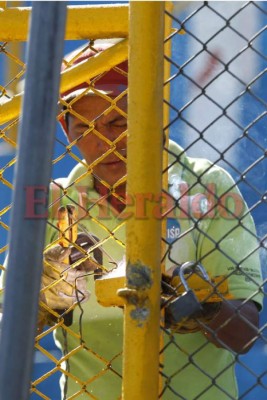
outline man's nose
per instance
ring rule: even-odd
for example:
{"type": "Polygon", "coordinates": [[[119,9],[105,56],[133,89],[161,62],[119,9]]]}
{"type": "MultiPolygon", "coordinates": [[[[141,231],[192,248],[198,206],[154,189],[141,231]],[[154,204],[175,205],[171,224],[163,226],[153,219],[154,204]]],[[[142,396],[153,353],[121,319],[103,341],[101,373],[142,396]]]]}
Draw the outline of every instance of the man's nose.
{"type": "Polygon", "coordinates": [[[112,144],[108,143],[111,142],[113,143],[116,138],[116,136],[112,130],[107,127],[105,127],[103,126],[98,128],[97,131],[99,134],[95,133],[98,137],[98,147],[102,154],[106,152],[112,148],[112,144]]]}

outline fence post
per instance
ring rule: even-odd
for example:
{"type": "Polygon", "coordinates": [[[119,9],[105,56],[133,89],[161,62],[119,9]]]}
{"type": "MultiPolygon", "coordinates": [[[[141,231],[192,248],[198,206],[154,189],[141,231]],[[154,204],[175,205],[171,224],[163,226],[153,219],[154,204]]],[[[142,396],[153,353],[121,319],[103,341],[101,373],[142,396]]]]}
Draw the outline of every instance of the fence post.
{"type": "Polygon", "coordinates": [[[48,186],[51,175],[51,163],[56,125],[57,102],[58,98],[60,69],[63,52],[63,47],[65,30],[66,2],[33,2],[32,17],[27,58],[27,68],[22,121],[19,132],[19,149],[15,175],[15,185],[12,210],[8,260],[0,348],[0,400],[25,400],[29,398],[29,388],[33,359],[40,284],[42,268],[42,254],[45,236],[48,186]]]}
{"type": "Polygon", "coordinates": [[[164,2],[130,2],[130,13],[129,32],[130,46],[129,63],[129,130],[127,164],[127,192],[130,198],[139,199],[145,208],[145,215],[139,219],[137,213],[141,212],[136,201],[135,216],[127,222],[127,230],[126,243],[127,255],[126,288],[120,292],[126,298],[124,326],[123,400],[154,400],[158,398],[159,366],[160,308],[160,264],[161,220],[154,215],[155,208],[159,203],[159,196],[161,192],[163,134],[163,60],[164,18],[164,2]]]}

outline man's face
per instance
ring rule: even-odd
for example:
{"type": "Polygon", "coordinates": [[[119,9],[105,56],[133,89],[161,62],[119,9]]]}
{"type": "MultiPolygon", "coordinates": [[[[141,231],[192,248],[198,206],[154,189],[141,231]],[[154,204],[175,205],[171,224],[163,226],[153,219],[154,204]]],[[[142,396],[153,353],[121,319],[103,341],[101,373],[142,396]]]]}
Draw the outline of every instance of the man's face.
{"type": "Polygon", "coordinates": [[[110,102],[98,96],[84,96],[73,104],[72,108],[75,114],[70,113],[68,127],[68,137],[70,142],[77,140],[77,146],[88,165],[92,165],[94,174],[110,185],[114,185],[119,179],[126,175],[126,162],[122,160],[119,155],[126,157],[126,141],[127,119],[120,113],[119,109],[126,113],[127,111],[127,99],[124,97],[116,103],[116,109],[107,110],[112,106],[110,102]]]}

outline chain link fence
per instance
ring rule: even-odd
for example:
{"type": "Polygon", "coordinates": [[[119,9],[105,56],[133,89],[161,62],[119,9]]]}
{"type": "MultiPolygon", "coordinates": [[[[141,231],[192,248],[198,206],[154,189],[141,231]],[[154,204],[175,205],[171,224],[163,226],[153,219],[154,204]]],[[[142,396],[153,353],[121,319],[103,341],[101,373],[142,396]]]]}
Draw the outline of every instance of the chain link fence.
{"type": "MultiPolygon", "coordinates": [[[[260,309],[265,296],[266,262],[266,233],[264,212],[266,208],[266,139],[264,122],[266,117],[266,51],[266,6],[260,2],[196,2],[180,10],[175,2],[165,13],[165,22],[172,30],[166,34],[165,46],[172,49],[165,54],[165,69],[170,72],[165,81],[165,122],[169,114],[165,130],[164,158],[169,160],[163,168],[163,215],[162,260],[165,267],[161,295],[165,321],[161,328],[162,337],[160,353],[160,398],[167,400],[178,399],[263,399],[266,395],[266,312],[261,313],[260,328],[255,334],[254,346],[247,355],[242,355],[246,349],[241,342],[236,351],[219,350],[213,343],[227,345],[223,335],[224,327],[230,324],[236,329],[233,315],[220,323],[213,333],[208,316],[217,317],[223,299],[228,303],[235,298],[243,300],[235,314],[242,319],[242,307],[254,300],[260,309]],[[179,295],[191,288],[197,299],[188,294],[189,302],[179,295]],[[176,313],[186,307],[193,319],[176,313]],[[217,358],[222,360],[215,369],[213,360],[217,358]],[[234,376],[236,371],[239,395],[234,376]],[[199,309],[200,301],[205,311],[199,309]]],[[[110,294],[123,285],[124,279],[119,273],[115,285],[110,281],[107,295],[100,286],[95,294],[98,278],[113,270],[117,273],[125,253],[125,229],[128,216],[124,208],[131,201],[123,196],[119,188],[126,183],[127,91],[127,68],[123,64],[113,69],[116,78],[122,85],[115,96],[111,96],[104,83],[106,72],[91,76],[88,87],[80,87],[74,98],[67,92],[60,94],[58,119],[64,129],[75,132],[67,137],[58,129],[53,162],[53,177],[50,190],[45,267],[49,279],[43,284],[40,300],[41,310],[46,317],[36,337],[36,355],[30,399],[60,399],[59,380],[64,399],[121,399],[122,372],[123,302],[110,294]],[[47,299],[60,291],[63,283],[77,300],[66,309],[54,309],[47,299]],[[78,268],[81,276],[86,276],[90,298],[86,303],[77,288],[77,279],[69,283],[72,268],[78,268]],[[61,269],[56,268],[50,250],[59,244],[72,249],[71,268],[66,257],[61,259],[61,269]],[[103,159],[113,169],[114,181],[100,177],[103,159]],[[84,96],[98,98],[96,106],[89,111],[83,104],[84,96]],[[96,149],[94,158],[83,149],[96,143],[101,147],[101,155],[96,149]],[[116,161],[125,173],[116,178],[116,161]],[[103,133],[107,126],[113,130],[113,138],[103,133]],[[62,352],[54,346],[52,336],[61,344],[62,352]]],[[[0,220],[2,235],[0,250],[2,256],[6,253],[13,174],[16,157],[12,154],[16,144],[15,129],[18,123],[17,117],[2,124],[0,141],[1,161],[1,191],[5,200],[1,203],[0,220]]],[[[3,65],[14,64],[20,67],[8,81],[1,75],[1,105],[14,97],[16,88],[20,91],[25,66],[22,58],[11,51],[12,42],[2,43],[0,47],[0,59],[3,65]]],[[[91,39],[74,45],[75,51],[63,59],[63,70],[70,70],[90,51],[97,55],[99,41],[91,39]]],[[[28,216],[35,217],[34,194],[28,191],[28,216]]],[[[148,199],[140,198],[137,218],[145,218],[143,206],[148,199]]],[[[4,256],[0,268],[4,271],[4,256]]]]}
{"type": "MultiPolygon", "coordinates": [[[[3,104],[13,97],[16,93],[16,87],[25,71],[25,66],[23,61],[18,56],[20,53],[19,47],[10,42],[1,43],[0,54],[2,67],[1,71],[2,75],[1,80],[1,91],[0,104],[3,104]],[[13,71],[13,75],[9,70],[9,67],[13,71]]],[[[11,156],[4,156],[7,154],[11,154],[15,151],[16,145],[16,133],[18,125],[18,117],[17,119],[8,122],[1,126],[1,156],[3,156],[1,166],[1,192],[4,198],[11,199],[11,194],[13,186],[12,183],[12,179],[16,158],[11,156]]],[[[1,236],[2,238],[0,251],[2,255],[6,250],[6,241],[10,209],[10,199],[7,204],[1,203],[1,220],[0,222],[2,231],[1,236]]]]}
{"type": "MultiPolygon", "coordinates": [[[[175,31],[166,39],[172,41],[172,57],[166,57],[172,68],[168,83],[171,87],[171,99],[167,103],[170,109],[170,121],[167,127],[172,138],[182,145],[184,149],[165,148],[172,161],[164,173],[169,175],[169,210],[164,258],[167,266],[180,266],[189,261],[193,261],[181,273],[171,280],[175,290],[173,295],[169,293],[165,300],[168,313],[168,304],[172,304],[170,310],[172,319],[178,307],[186,307],[196,317],[188,323],[181,323],[182,317],[178,311],[177,328],[170,332],[163,328],[165,339],[162,349],[163,379],[161,397],[168,399],[203,399],[264,398],[266,394],[266,370],[264,366],[264,353],[266,346],[265,317],[264,311],[254,347],[247,356],[242,356],[243,350],[241,343],[228,359],[216,368],[212,360],[220,356],[217,348],[210,344],[211,336],[214,342],[224,343],[223,327],[235,329],[234,316],[225,320],[220,327],[211,332],[209,327],[215,325],[194,308],[195,300],[188,292],[187,299],[174,300],[178,293],[184,293],[187,285],[193,290],[199,300],[204,302],[204,314],[214,306],[213,317],[216,321],[217,307],[222,299],[229,301],[233,297],[243,298],[243,306],[250,300],[259,301],[265,294],[266,265],[265,224],[262,220],[265,203],[266,186],[263,178],[266,170],[266,142],[264,122],[266,115],[266,97],[264,88],[266,84],[266,54],[264,45],[266,38],[266,9],[262,3],[249,2],[245,3],[204,2],[196,3],[183,13],[166,13],[176,31],[185,30],[186,34],[181,38],[175,31]],[[203,266],[211,277],[208,285],[201,269],[195,266],[203,266]],[[220,166],[224,168],[235,178],[221,176],[220,166]],[[239,395],[233,379],[235,369],[239,382],[239,395]],[[262,261],[263,281],[260,276],[259,255],[262,261]],[[250,214],[254,217],[257,229],[249,222],[250,214]],[[248,292],[240,293],[241,286],[249,288],[248,292]],[[258,366],[254,369],[253,358],[258,358],[258,366]],[[247,205],[243,203],[241,195],[245,197],[247,205]]],[[[242,305],[238,312],[242,314],[242,305]]]]}

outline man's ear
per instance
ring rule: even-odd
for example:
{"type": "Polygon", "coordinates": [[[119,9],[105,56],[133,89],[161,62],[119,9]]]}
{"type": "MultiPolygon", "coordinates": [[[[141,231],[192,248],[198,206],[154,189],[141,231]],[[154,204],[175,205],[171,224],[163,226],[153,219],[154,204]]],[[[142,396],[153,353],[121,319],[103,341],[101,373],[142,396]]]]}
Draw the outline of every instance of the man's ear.
{"type": "Polygon", "coordinates": [[[63,108],[61,104],[59,104],[58,107],[58,113],[59,117],[58,120],[64,133],[69,140],[69,135],[67,119],[67,115],[66,113],[62,113],[68,108],[64,105],[63,108]]]}
{"type": "Polygon", "coordinates": [[[62,110],[62,105],[58,113],[59,116],[58,120],[60,124],[62,129],[68,140],[69,140],[69,136],[68,121],[68,115],[67,113],[63,113],[67,108],[64,106],[62,110]]]}
{"type": "Polygon", "coordinates": [[[63,131],[67,137],[68,138],[69,138],[69,134],[67,125],[66,120],[64,116],[63,116],[59,118],[59,122],[63,130],[63,131]]]}

